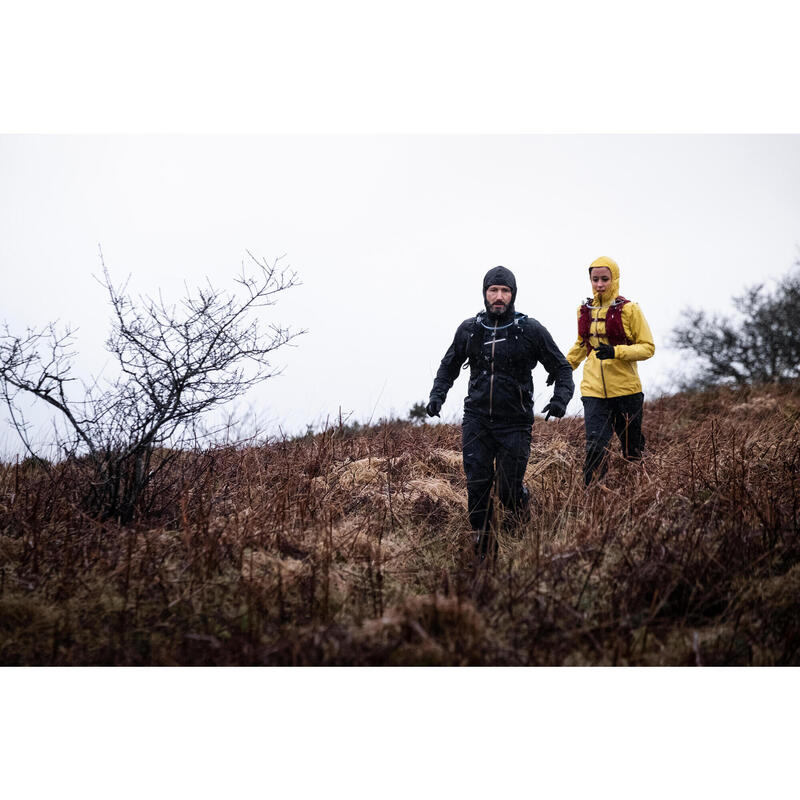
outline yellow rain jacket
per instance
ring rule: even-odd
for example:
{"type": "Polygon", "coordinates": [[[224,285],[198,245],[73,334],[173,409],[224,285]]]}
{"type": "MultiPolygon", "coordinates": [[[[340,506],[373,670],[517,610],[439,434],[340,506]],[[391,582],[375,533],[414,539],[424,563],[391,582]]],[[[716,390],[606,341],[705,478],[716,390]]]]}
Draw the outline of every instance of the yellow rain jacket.
{"type": "MultiPolygon", "coordinates": [[[[610,343],[606,333],[605,319],[609,308],[619,295],[619,267],[612,258],[602,257],[594,261],[590,267],[608,267],[613,278],[603,300],[597,293],[589,303],[591,314],[588,342],[591,347],[587,358],[586,341],[580,336],[565,356],[574,371],[586,358],[580,390],[581,396],[605,398],[634,394],[643,391],[635,362],[649,358],[654,354],[655,346],[650,328],[638,304],[631,302],[624,303],[621,310],[622,325],[628,344],[615,344],[615,358],[602,360],[597,358],[594,348],[603,343],[610,343]]],[[[582,307],[578,307],[578,318],[580,322],[582,307]]]]}

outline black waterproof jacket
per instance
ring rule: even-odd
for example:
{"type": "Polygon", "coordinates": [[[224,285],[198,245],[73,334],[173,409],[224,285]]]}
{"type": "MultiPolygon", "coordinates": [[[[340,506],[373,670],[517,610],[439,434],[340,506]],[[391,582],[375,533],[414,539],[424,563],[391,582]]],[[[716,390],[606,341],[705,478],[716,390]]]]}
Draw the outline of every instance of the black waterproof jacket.
{"type": "Polygon", "coordinates": [[[443,401],[466,361],[470,368],[469,389],[464,405],[465,415],[476,415],[491,423],[514,425],[532,424],[533,420],[533,384],[531,371],[540,362],[555,381],[553,399],[566,406],[574,393],[571,367],[545,327],[533,318],[514,312],[513,301],[516,294],[516,285],[511,272],[499,266],[488,273],[484,281],[484,290],[493,283],[501,283],[513,288],[512,304],[504,315],[498,317],[484,311],[460,324],[438,370],[429,399],[443,401]]]}

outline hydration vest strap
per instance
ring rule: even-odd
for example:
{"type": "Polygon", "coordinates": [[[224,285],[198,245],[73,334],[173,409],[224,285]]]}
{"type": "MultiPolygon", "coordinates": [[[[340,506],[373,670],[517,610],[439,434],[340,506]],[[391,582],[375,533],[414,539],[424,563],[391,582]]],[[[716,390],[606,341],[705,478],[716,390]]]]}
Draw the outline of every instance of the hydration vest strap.
{"type": "MultiPolygon", "coordinates": [[[[612,346],[627,344],[631,343],[625,333],[622,321],[622,308],[630,301],[619,295],[607,309],[605,319],[605,337],[612,346]]],[[[589,341],[592,320],[592,312],[600,308],[592,305],[590,298],[580,307],[580,314],[578,322],[578,333],[586,347],[588,357],[593,348],[589,341]]]]}
{"type": "Polygon", "coordinates": [[[494,332],[509,331],[508,339],[518,340],[522,330],[522,323],[527,319],[527,315],[517,312],[513,321],[501,326],[488,325],[483,321],[486,315],[483,311],[475,316],[467,347],[468,365],[475,366],[485,355],[484,350],[483,331],[488,330],[494,332]]]}

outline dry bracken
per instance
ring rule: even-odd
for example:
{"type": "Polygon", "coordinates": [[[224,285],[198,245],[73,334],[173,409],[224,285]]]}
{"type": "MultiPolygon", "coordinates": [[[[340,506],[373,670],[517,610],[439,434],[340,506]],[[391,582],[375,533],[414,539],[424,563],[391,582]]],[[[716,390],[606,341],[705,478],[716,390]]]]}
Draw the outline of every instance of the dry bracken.
{"type": "Polygon", "coordinates": [[[458,427],[389,421],[356,430],[340,427],[295,439],[177,454],[155,481],[135,521],[127,524],[86,516],[79,502],[85,471],[78,461],[45,466],[29,463],[0,465],[0,664],[508,665],[780,665],[800,663],[800,386],[785,384],[738,391],[723,390],[661,398],[645,406],[646,457],[641,464],[627,464],[614,452],[605,482],[586,491],[582,485],[583,435],[581,419],[535,424],[526,481],[532,495],[532,520],[514,535],[498,526],[498,558],[476,564],[466,518],[466,493],[458,427]]]}

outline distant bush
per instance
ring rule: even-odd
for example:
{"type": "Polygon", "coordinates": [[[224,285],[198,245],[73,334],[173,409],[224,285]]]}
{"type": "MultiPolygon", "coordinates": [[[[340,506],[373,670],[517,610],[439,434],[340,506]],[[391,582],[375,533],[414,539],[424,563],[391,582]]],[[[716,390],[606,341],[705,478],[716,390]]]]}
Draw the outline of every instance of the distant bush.
{"type": "Polygon", "coordinates": [[[408,420],[416,424],[422,424],[426,419],[427,414],[426,410],[426,406],[424,402],[420,402],[413,405],[409,411],[408,420]]]}
{"type": "Polygon", "coordinates": [[[685,374],[680,381],[681,389],[701,388],[722,384],[741,386],[790,380],[800,377],[800,260],[792,270],[780,280],[771,292],[761,283],[747,288],[744,293],[733,298],[736,315],[724,316],[690,308],[682,310],[681,322],[673,329],[670,345],[688,352],[699,362],[696,371],[685,374]]]}

